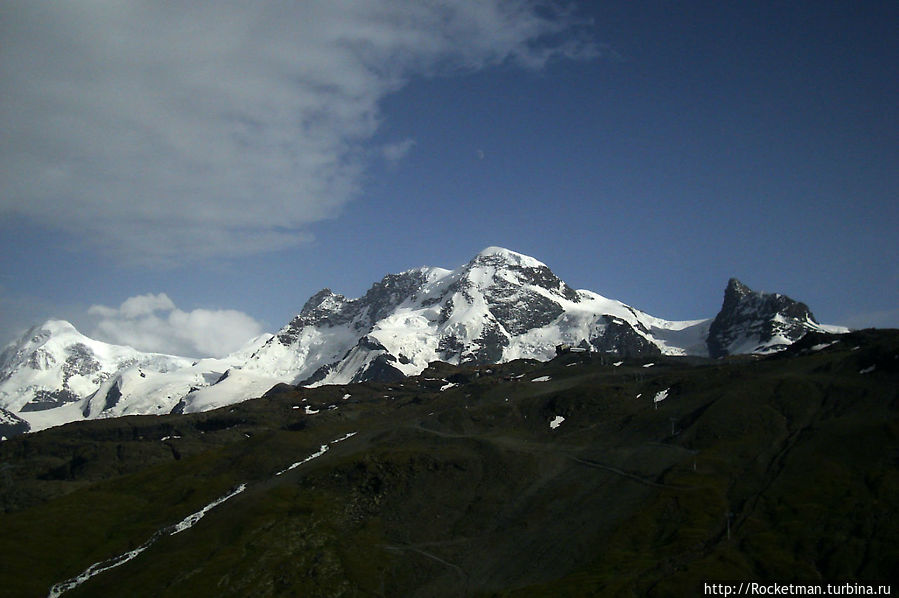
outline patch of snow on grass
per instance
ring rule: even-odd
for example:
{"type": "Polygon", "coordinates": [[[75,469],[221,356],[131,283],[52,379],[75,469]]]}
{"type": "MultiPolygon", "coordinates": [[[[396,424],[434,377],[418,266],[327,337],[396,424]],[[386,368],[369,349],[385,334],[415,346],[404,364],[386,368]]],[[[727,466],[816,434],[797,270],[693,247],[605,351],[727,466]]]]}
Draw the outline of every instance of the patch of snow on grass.
{"type": "Polygon", "coordinates": [[[647,368],[652,367],[656,364],[652,363],[647,363],[649,364],[645,364],[641,367],[647,368]]]}
{"type": "Polygon", "coordinates": [[[555,429],[559,427],[565,420],[565,417],[556,415],[549,423],[549,425],[551,429],[555,429]]]}
{"type": "Polygon", "coordinates": [[[319,413],[319,410],[312,409],[310,406],[306,405],[305,408],[305,412],[307,415],[311,415],[319,413]]]}
{"type": "Polygon", "coordinates": [[[822,350],[835,344],[839,342],[840,341],[835,341],[837,340],[827,343],[818,344],[811,347],[810,350],[815,352],[818,351],[822,350]]]}
{"type": "Polygon", "coordinates": [[[871,365],[870,367],[866,368],[863,369],[858,372],[861,374],[867,374],[872,372],[876,370],[876,365],[871,365]]]}
{"type": "Polygon", "coordinates": [[[653,399],[654,403],[660,402],[668,398],[668,393],[670,388],[662,390],[656,393],[653,399]]]}
{"type": "Polygon", "coordinates": [[[543,376],[533,379],[532,382],[546,382],[551,380],[551,377],[547,375],[548,376],[543,376]]]}

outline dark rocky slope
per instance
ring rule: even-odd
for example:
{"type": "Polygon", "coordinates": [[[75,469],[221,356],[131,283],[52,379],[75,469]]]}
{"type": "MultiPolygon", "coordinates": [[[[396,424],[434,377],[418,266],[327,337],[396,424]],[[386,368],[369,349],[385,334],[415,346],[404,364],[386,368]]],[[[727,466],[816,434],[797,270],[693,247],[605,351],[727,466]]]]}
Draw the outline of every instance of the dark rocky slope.
{"type": "Polygon", "coordinates": [[[262,398],[212,412],[184,416],[136,417],[73,424],[2,443],[0,585],[13,596],[45,595],[52,584],[76,576],[95,563],[127,552],[242,483],[246,490],[208,512],[193,528],[176,535],[164,534],[133,560],[94,577],[65,596],[419,596],[698,595],[703,580],[889,580],[899,559],[899,331],[865,331],[836,337],[818,333],[773,356],[711,359],[660,357],[628,361],[616,368],[586,354],[565,354],[548,363],[518,361],[499,366],[461,367],[435,363],[420,376],[393,383],[371,383],[298,390],[283,384],[262,398]],[[319,457],[284,471],[318,452],[319,457]]]}

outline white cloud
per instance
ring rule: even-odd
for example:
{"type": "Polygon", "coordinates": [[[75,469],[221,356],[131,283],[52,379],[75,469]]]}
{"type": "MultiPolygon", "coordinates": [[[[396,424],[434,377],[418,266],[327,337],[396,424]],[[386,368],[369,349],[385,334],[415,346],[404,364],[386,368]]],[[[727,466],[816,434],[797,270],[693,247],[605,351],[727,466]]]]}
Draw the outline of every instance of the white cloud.
{"type": "Polygon", "coordinates": [[[384,145],[381,149],[381,153],[384,159],[391,163],[395,163],[406,157],[416,143],[414,139],[408,138],[401,141],[384,145]]]}
{"type": "Polygon", "coordinates": [[[247,341],[263,332],[261,324],[245,313],[234,310],[195,309],[189,312],[178,309],[165,292],[156,295],[148,294],[128,298],[117,308],[98,305],[89,308],[88,313],[96,322],[92,337],[112,343],[128,345],[141,350],[200,357],[210,356],[221,357],[242,347],[247,341]]]}
{"type": "Polygon", "coordinates": [[[115,308],[99,305],[93,305],[88,310],[89,315],[99,318],[120,318],[132,319],[144,316],[152,316],[154,312],[171,310],[175,307],[170,298],[164,292],[157,295],[149,294],[136,296],[126,299],[119,308],[115,308]]]}
{"type": "MultiPolygon", "coordinates": [[[[0,77],[4,83],[0,101],[0,214],[18,214],[111,250],[125,260],[158,263],[276,250],[305,241],[308,224],[338,215],[344,205],[358,196],[371,140],[380,123],[379,102],[414,76],[472,71],[507,62],[538,69],[551,58],[594,56],[596,51],[568,14],[549,16],[531,0],[459,0],[452,2],[397,0],[330,0],[326,2],[214,2],[164,3],[153,0],[128,0],[114,3],[6,1],[0,21],[0,77]]],[[[399,157],[412,146],[404,142],[391,150],[399,157]]]]}

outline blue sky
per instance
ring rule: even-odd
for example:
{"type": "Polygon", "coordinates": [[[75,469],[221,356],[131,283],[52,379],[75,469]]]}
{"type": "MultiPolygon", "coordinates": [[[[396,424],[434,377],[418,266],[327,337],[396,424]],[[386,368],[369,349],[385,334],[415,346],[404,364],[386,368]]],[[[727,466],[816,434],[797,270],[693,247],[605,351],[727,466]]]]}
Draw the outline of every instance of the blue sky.
{"type": "Polygon", "coordinates": [[[822,323],[899,327],[899,210],[896,199],[899,182],[899,40],[899,8],[892,2],[616,2],[535,4],[527,1],[434,3],[386,1],[309,4],[195,3],[190,11],[130,0],[117,4],[4,2],[0,30],[0,190],[0,342],[50,317],[71,319],[84,333],[142,348],[194,354],[231,348],[245,336],[282,327],[320,287],[357,297],[385,274],[423,265],[456,268],[489,244],[503,246],[538,258],[574,287],[589,289],[669,320],[713,317],[732,275],[755,289],[782,292],[807,303],[822,323]]]}

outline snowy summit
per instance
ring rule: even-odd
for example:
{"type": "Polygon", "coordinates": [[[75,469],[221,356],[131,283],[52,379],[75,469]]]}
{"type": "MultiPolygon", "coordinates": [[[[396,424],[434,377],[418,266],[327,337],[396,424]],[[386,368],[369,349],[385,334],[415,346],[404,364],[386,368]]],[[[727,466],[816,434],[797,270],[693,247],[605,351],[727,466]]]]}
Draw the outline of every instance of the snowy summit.
{"type": "Polygon", "coordinates": [[[623,356],[696,355],[717,357],[740,352],[767,352],[780,350],[810,331],[840,331],[817,323],[807,307],[782,295],[753,292],[733,278],[727,288],[721,312],[714,318],[681,321],[666,321],[594,292],[572,289],[539,260],[501,247],[489,247],[455,270],[423,267],[385,276],[360,298],[350,299],[326,288],[310,297],[296,317],[274,334],[251,340],[244,348],[224,358],[195,360],[176,356],[146,353],[85,338],[68,322],[50,321],[33,329],[0,355],[0,411],[6,436],[81,419],[137,414],[203,411],[262,395],[277,383],[300,385],[344,384],[369,380],[393,381],[422,372],[432,361],[489,364],[524,358],[549,360],[559,345],[623,356]]]}

